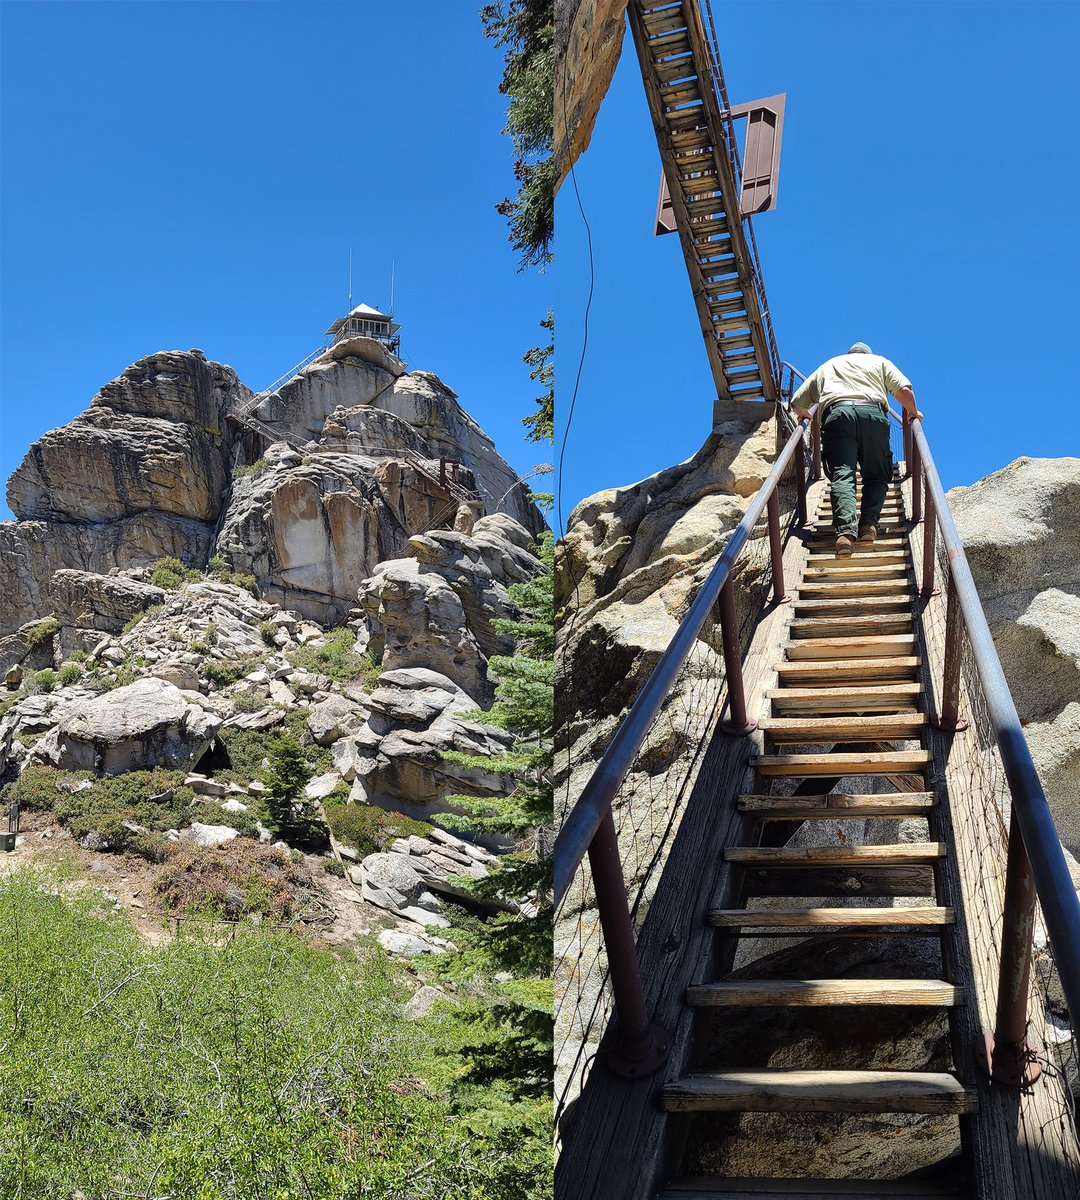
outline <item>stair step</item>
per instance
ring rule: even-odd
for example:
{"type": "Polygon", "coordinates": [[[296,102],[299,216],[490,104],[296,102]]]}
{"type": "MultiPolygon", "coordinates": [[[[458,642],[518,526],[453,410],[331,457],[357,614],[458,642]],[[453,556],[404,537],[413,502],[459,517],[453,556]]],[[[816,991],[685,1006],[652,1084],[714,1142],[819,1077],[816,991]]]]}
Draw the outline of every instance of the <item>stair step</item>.
{"type": "Polygon", "coordinates": [[[819,569],[825,566],[853,566],[853,560],[857,560],[860,565],[906,565],[910,560],[910,556],[906,549],[880,549],[874,544],[857,544],[852,556],[839,556],[834,553],[815,553],[813,547],[807,559],[807,566],[819,569]]]}
{"type": "Polygon", "coordinates": [[[906,682],[897,684],[859,687],[778,688],[768,692],[768,698],[779,713],[803,712],[822,713],[852,711],[859,712],[908,710],[916,707],[923,690],[921,683],[906,682]]]}
{"type": "Polygon", "coordinates": [[[909,751],[866,752],[778,755],[760,755],[752,765],[764,776],[840,777],[856,775],[885,776],[923,773],[931,761],[930,752],[925,750],[909,751]]]}
{"type": "Polygon", "coordinates": [[[700,1073],[687,1076],[661,1090],[661,1105],[667,1111],[771,1111],[965,1113],[977,1110],[977,1091],[966,1088],[951,1074],[923,1072],[772,1069],[700,1073]]]}
{"type": "Polygon", "coordinates": [[[898,610],[909,611],[915,603],[915,595],[908,591],[889,596],[873,597],[859,597],[828,599],[795,599],[794,606],[797,613],[805,613],[809,618],[817,615],[838,616],[893,612],[898,610]]]}
{"type": "Polygon", "coordinates": [[[879,566],[859,562],[853,554],[840,564],[818,568],[808,566],[803,572],[803,583],[810,583],[834,581],[840,582],[859,581],[893,581],[907,583],[909,570],[908,566],[903,564],[888,564],[879,566]]]}
{"type": "Polygon", "coordinates": [[[817,614],[807,617],[796,617],[789,626],[789,634],[796,639],[820,639],[838,636],[868,636],[906,633],[912,629],[914,619],[909,610],[893,613],[878,612],[860,616],[838,616],[817,614]]]}
{"type": "Polygon", "coordinates": [[[837,685],[858,680],[863,682],[913,679],[917,676],[920,660],[915,656],[857,659],[810,660],[780,663],[777,667],[778,678],[783,682],[789,681],[799,684],[821,683],[828,685],[837,685]]]}
{"type": "Polygon", "coordinates": [[[921,1182],[800,1178],[784,1178],[680,1177],[666,1184],[656,1195],[655,1200],[861,1200],[970,1200],[954,1189],[921,1182]]]}
{"type": "Polygon", "coordinates": [[[961,1003],[962,989],[945,981],[925,979],[858,979],[734,980],[688,986],[685,1003],[690,1007],[777,1006],[908,1006],[950,1007],[961,1003]]]}
{"type": "Polygon", "coordinates": [[[896,715],[813,717],[770,717],[759,720],[758,725],[772,743],[791,743],[812,744],[851,741],[883,741],[887,742],[919,738],[926,727],[927,720],[926,713],[914,712],[896,715]]]}
{"type": "Polygon", "coordinates": [[[707,916],[708,925],[719,928],[775,928],[790,929],[826,927],[888,929],[895,927],[926,926],[943,926],[955,923],[955,909],[934,906],[930,907],[883,907],[879,908],[823,907],[804,909],[765,909],[761,910],[729,909],[711,910],[707,916]]]}
{"type": "Polygon", "coordinates": [[[896,634],[876,636],[837,636],[825,638],[802,638],[785,643],[783,648],[789,661],[812,659],[843,659],[847,658],[862,659],[910,655],[915,647],[915,634],[896,634]]]}
{"type": "Polygon", "coordinates": [[[911,583],[905,578],[882,580],[839,579],[833,578],[825,580],[799,581],[796,586],[801,597],[823,599],[829,598],[889,596],[894,597],[899,594],[907,594],[911,583]]]}
{"type": "Polygon", "coordinates": [[[744,866],[771,869],[810,866],[868,866],[931,865],[946,856],[946,845],[939,842],[917,843],[913,842],[881,845],[858,845],[795,847],[727,847],[724,852],[724,860],[744,866]]]}
{"type": "Polygon", "coordinates": [[[746,337],[728,338],[718,338],[719,349],[722,355],[726,355],[729,351],[746,350],[753,348],[753,342],[751,337],[747,336],[746,337]]]}
{"type": "Polygon", "coordinates": [[[653,71],[656,80],[662,84],[668,84],[676,80],[697,78],[698,67],[692,54],[688,54],[683,57],[663,62],[654,62],[653,71]]]}
{"type": "Polygon", "coordinates": [[[822,819],[840,820],[869,817],[890,818],[910,816],[925,816],[935,803],[933,792],[913,792],[909,793],[865,794],[830,793],[826,795],[793,796],[789,797],[753,794],[738,796],[737,805],[739,810],[762,818],[791,820],[822,819]]]}

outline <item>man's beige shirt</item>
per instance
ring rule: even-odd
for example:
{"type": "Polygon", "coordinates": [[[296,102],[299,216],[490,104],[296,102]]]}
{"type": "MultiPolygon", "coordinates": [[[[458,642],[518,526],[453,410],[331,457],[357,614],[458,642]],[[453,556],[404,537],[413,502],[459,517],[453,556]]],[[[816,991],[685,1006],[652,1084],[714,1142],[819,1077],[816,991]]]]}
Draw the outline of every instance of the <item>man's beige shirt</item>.
{"type": "Polygon", "coordinates": [[[902,388],[911,386],[910,382],[889,359],[876,354],[856,353],[837,356],[825,362],[805,381],[792,398],[792,409],[805,414],[816,402],[822,405],[822,415],[833,404],[847,400],[871,400],[886,406],[888,394],[894,394],[902,388]]]}

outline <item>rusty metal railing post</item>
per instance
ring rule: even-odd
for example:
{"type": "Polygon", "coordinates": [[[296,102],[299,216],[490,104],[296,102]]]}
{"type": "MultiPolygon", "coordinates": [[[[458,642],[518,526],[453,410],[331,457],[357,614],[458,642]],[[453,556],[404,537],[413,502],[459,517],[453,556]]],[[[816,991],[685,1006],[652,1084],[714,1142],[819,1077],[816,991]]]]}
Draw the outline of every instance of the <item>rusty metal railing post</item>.
{"type": "Polygon", "coordinates": [[[812,426],[813,472],[814,481],[822,479],[822,439],[821,416],[820,411],[813,417],[812,426]]]}
{"type": "Polygon", "coordinates": [[[911,519],[913,525],[918,523],[922,518],[922,505],[923,487],[921,459],[918,444],[913,437],[909,436],[911,447],[910,473],[912,502],[911,511],[911,519]]]}
{"type": "Polygon", "coordinates": [[[721,723],[721,728],[727,733],[742,736],[756,728],[757,722],[747,717],[737,616],[735,606],[733,581],[729,575],[719,594],[719,605],[723,648],[729,704],[729,714],[727,719],[721,723]]]}
{"type": "Polygon", "coordinates": [[[907,410],[903,408],[901,417],[902,427],[902,445],[905,467],[905,477],[910,477],[912,470],[912,449],[914,442],[911,425],[911,417],[907,410]]]}
{"type": "Polygon", "coordinates": [[[791,598],[786,592],[783,564],[783,551],[781,539],[779,497],[775,488],[769,495],[767,507],[771,563],[771,568],[773,579],[773,602],[779,604],[790,602],[791,598]]]}
{"type": "Polygon", "coordinates": [[[936,547],[936,519],[932,496],[928,488],[925,494],[925,508],[923,538],[922,593],[925,597],[939,594],[935,585],[936,547]]]}
{"type": "Polygon", "coordinates": [[[939,729],[949,732],[961,731],[968,727],[967,719],[959,715],[959,695],[962,659],[963,629],[963,618],[958,598],[956,584],[950,561],[950,569],[948,575],[944,667],[939,711],[932,723],[939,729]]]}
{"type": "Polygon", "coordinates": [[[1015,1087],[1025,1087],[1034,1083],[1041,1073],[1036,1049],[1027,1039],[1027,1013],[1030,990],[1031,953],[1035,922],[1036,888],[1026,848],[1015,816],[1011,816],[1009,834],[996,1015],[994,1031],[984,1031],[983,1042],[976,1047],[977,1059],[985,1071],[997,1082],[1015,1087]]]}
{"type": "Polygon", "coordinates": [[[663,1065],[670,1051],[670,1039],[664,1031],[649,1022],[618,847],[617,836],[611,811],[609,806],[588,849],[589,860],[607,955],[618,1022],[618,1039],[605,1055],[608,1068],[619,1077],[630,1079],[648,1077],[663,1065]]]}
{"type": "Polygon", "coordinates": [[[797,516],[800,527],[805,527],[808,521],[807,498],[806,459],[804,444],[801,433],[794,447],[794,466],[796,478],[797,494],[797,516]]]}

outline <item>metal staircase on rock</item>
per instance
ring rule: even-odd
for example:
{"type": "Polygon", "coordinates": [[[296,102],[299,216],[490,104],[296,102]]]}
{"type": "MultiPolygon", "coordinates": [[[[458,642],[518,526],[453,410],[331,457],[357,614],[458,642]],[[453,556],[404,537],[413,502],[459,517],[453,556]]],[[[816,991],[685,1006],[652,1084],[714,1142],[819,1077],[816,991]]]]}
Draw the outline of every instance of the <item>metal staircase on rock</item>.
{"type": "MultiPolygon", "coordinates": [[[[939,867],[952,851],[946,841],[796,847],[767,845],[770,824],[782,822],[836,822],[858,818],[924,818],[934,829],[937,798],[927,779],[931,753],[919,745],[928,722],[913,615],[916,589],[906,539],[893,532],[859,548],[851,558],[834,557],[831,508],[825,499],[813,534],[774,688],[767,693],[772,714],[758,721],[766,749],[754,763],[761,791],[737,799],[753,844],[729,846],[723,856],[741,872],[742,907],[709,910],[708,923],[730,939],[769,936],[929,937],[942,940],[942,978],[875,978],[719,979],[690,986],[685,1003],[696,1011],[737,1007],[925,1006],[950,1009],[964,1003],[967,981],[955,976],[951,941],[956,928],[956,912],[941,899],[939,867]],[[900,794],[856,794],[830,791],[847,777],[882,778],[904,785],[900,794]],[[878,898],[872,907],[822,906],[822,899],[854,896],[878,898]],[[756,897],[786,897],[790,906],[756,908],[746,905],[756,897]]],[[[837,1070],[824,1063],[815,1069],[695,1070],[662,1088],[661,1103],[669,1113],[754,1112],[967,1114],[978,1107],[977,1091],[954,1071],[837,1070]]],[[[695,1179],[672,1183],[660,1192],[661,1199],[732,1200],[736,1197],[836,1195],[839,1181],[695,1179]]],[[[887,1182],[848,1182],[849,1194],[938,1196],[957,1194],[922,1184],[910,1191],[887,1182]]],[[[899,482],[893,481],[881,520],[894,530],[904,518],[899,482]]]]}
{"type": "Polygon", "coordinates": [[[738,161],[718,58],[711,50],[697,5],[667,0],[629,0],[628,13],[697,311],[717,392],[716,420],[732,412],[734,403],[775,401],[779,376],[779,361],[750,226],[740,216],[740,187],[736,175],[738,161]]]}

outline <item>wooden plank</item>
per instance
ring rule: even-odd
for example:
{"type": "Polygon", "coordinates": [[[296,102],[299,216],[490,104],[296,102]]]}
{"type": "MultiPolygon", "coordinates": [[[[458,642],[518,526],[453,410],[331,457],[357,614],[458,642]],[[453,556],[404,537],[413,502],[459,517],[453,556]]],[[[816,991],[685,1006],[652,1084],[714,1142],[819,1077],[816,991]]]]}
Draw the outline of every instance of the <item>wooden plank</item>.
{"type": "Polygon", "coordinates": [[[902,867],[847,866],[842,868],[818,867],[771,869],[743,868],[742,894],[744,898],[788,897],[792,898],[819,897],[900,898],[935,897],[934,869],[927,866],[902,867]]]}
{"type": "Polygon", "coordinates": [[[785,1178],[744,1179],[725,1177],[700,1178],[680,1177],[667,1184],[657,1195],[655,1200],[867,1200],[970,1200],[970,1193],[963,1194],[953,1188],[925,1183],[889,1180],[785,1178]]]}
{"type": "Polygon", "coordinates": [[[807,617],[796,617],[789,629],[792,638],[819,638],[837,636],[872,636],[882,634],[902,634],[912,630],[914,617],[909,612],[879,613],[859,616],[850,615],[840,616],[818,614],[807,617]]]}
{"type": "Polygon", "coordinates": [[[692,1007],[773,1006],[777,1007],[864,1006],[905,1006],[940,1007],[958,1004],[962,998],[962,988],[941,980],[877,978],[839,979],[758,980],[739,979],[692,985],[687,991],[686,1003],[692,1007]]]}
{"type": "Polygon", "coordinates": [[[847,711],[863,712],[880,711],[892,712],[913,709],[918,705],[922,692],[922,684],[915,682],[862,687],[778,688],[767,692],[767,698],[772,704],[774,711],[785,713],[799,712],[836,713],[847,711]]]}
{"type": "Polygon", "coordinates": [[[813,660],[781,663],[776,668],[780,681],[804,684],[820,683],[831,685],[841,684],[846,681],[891,681],[914,678],[919,666],[919,659],[916,655],[884,659],[813,660]]]}
{"type": "Polygon", "coordinates": [[[806,909],[716,909],[708,913],[709,924],[718,928],[773,928],[838,927],[884,929],[913,926],[943,926],[956,922],[955,910],[946,907],[928,906],[924,907],[842,908],[821,907],[806,909]]]}
{"type": "Polygon", "coordinates": [[[906,550],[878,548],[873,543],[873,548],[868,548],[867,544],[858,543],[852,556],[839,556],[834,553],[813,553],[813,547],[807,565],[816,570],[829,566],[850,566],[852,558],[857,559],[860,565],[875,566],[907,566],[911,559],[906,550]]]}
{"type": "Polygon", "coordinates": [[[930,762],[930,753],[924,750],[907,751],[774,755],[760,755],[755,765],[759,773],[766,776],[832,776],[841,777],[850,775],[887,776],[918,773],[926,770],[930,762]]]}
{"type": "Polygon", "coordinates": [[[906,611],[913,605],[915,596],[909,591],[890,596],[839,597],[834,599],[795,599],[794,604],[795,613],[811,617],[819,614],[828,616],[859,615],[881,612],[906,611]]]}
{"type": "Polygon", "coordinates": [[[687,1076],[662,1088],[661,1103],[667,1111],[714,1111],[760,1112],[769,1111],[959,1113],[973,1112],[978,1106],[977,1092],[962,1085],[954,1076],[942,1073],[885,1071],[836,1071],[777,1068],[753,1071],[706,1072],[687,1076]]]}
{"type": "Polygon", "coordinates": [[[773,717],[759,719],[758,726],[772,743],[786,743],[815,744],[836,741],[880,741],[889,742],[918,738],[927,724],[927,715],[921,711],[906,714],[900,714],[816,717],[773,717]]]}
{"type": "Polygon", "coordinates": [[[907,580],[910,568],[903,565],[890,565],[876,566],[859,562],[857,554],[843,559],[838,565],[806,569],[803,578],[805,582],[814,582],[826,580],[907,580]]]}
{"type": "Polygon", "coordinates": [[[911,586],[909,581],[903,578],[890,580],[851,580],[839,579],[808,581],[802,580],[795,586],[800,598],[867,597],[903,594],[907,593],[911,586]]]}
{"type": "Polygon", "coordinates": [[[933,864],[947,855],[946,845],[939,842],[912,843],[878,845],[810,846],[765,847],[761,846],[731,846],[726,849],[724,855],[726,861],[749,867],[765,867],[770,869],[816,865],[840,866],[849,865],[918,865],[933,864]]]}
{"type": "Polygon", "coordinates": [[[871,817],[886,818],[926,815],[935,802],[932,792],[905,792],[890,794],[853,794],[835,793],[784,797],[769,795],[744,795],[737,798],[737,805],[740,811],[753,814],[764,819],[800,820],[815,819],[841,820],[871,817]]]}
{"type": "Polygon", "coordinates": [[[790,661],[810,659],[820,660],[853,659],[861,660],[894,656],[906,656],[911,654],[915,645],[914,634],[880,636],[861,636],[799,639],[786,643],[783,648],[790,661]]]}

